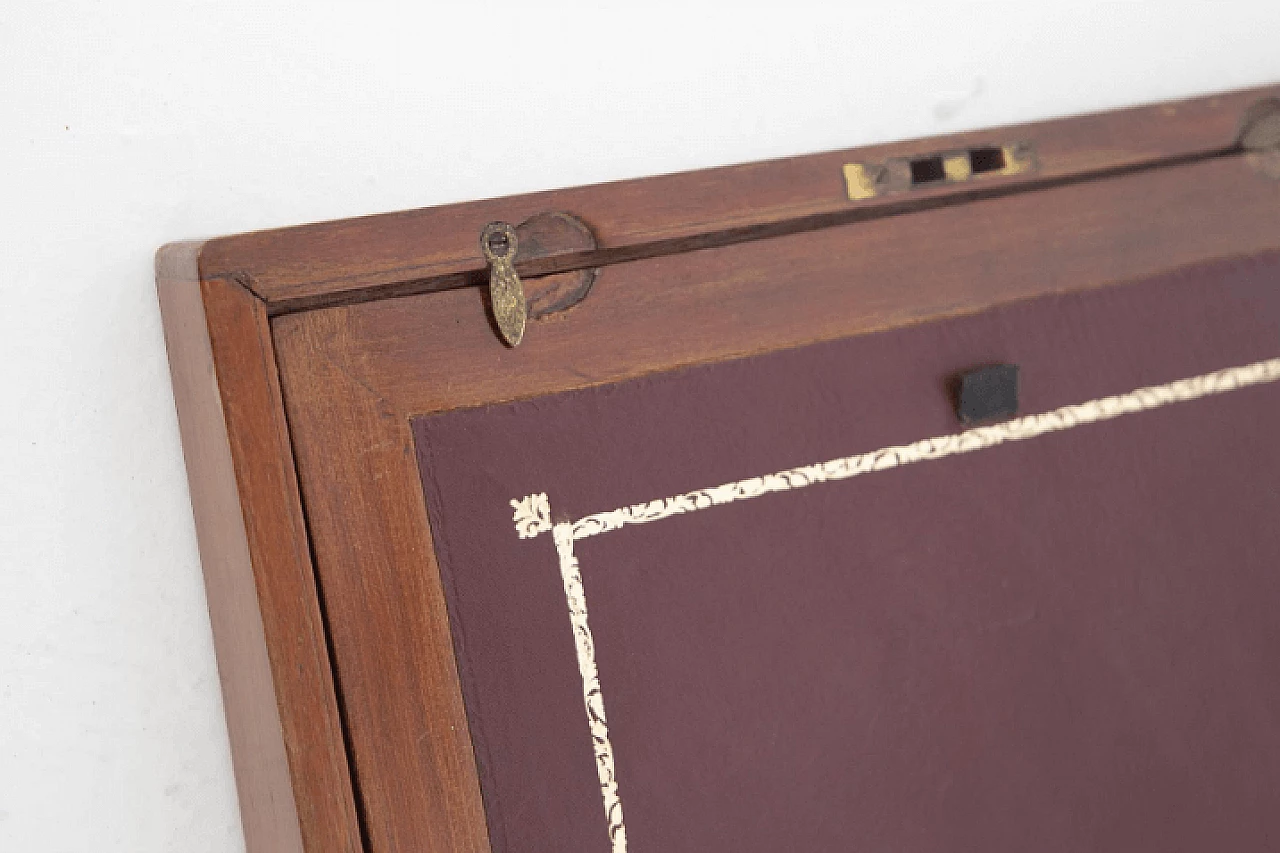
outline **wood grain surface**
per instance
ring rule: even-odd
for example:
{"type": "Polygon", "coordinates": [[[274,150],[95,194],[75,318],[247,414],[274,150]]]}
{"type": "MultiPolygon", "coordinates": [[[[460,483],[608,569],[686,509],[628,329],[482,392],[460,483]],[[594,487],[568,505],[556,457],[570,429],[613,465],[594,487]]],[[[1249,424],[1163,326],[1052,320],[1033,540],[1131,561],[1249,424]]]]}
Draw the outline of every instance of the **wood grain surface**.
{"type": "Polygon", "coordinates": [[[475,284],[485,268],[476,238],[485,224],[496,219],[516,223],[544,211],[565,211],[584,221],[595,234],[599,247],[591,252],[568,249],[519,268],[522,275],[533,275],[630,257],[682,251],[692,246],[744,240],[778,230],[822,227],[836,221],[890,214],[924,204],[963,201],[968,195],[1112,172],[1226,150],[1237,142],[1247,108],[1280,92],[1274,86],[1100,114],[685,173],[460,204],[220,238],[209,242],[201,255],[201,271],[206,279],[230,279],[244,284],[266,302],[272,314],[327,304],[475,284]],[[993,178],[971,185],[945,185],[853,203],[848,200],[841,168],[845,162],[882,160],[1019,140],[1034,144],[1039,170],[1018,176],[993,178]]]}
{"type": "Polygon", "coordinates": [[[175,244],[162,251],[156,260],[159,292],[221,680],[247,849],[251,853],[355,852],[362,848],[338,710],[266,315],[261,302],[238,285],[224,281],[198,282],[196,271],[199,244],[175,244]]]}

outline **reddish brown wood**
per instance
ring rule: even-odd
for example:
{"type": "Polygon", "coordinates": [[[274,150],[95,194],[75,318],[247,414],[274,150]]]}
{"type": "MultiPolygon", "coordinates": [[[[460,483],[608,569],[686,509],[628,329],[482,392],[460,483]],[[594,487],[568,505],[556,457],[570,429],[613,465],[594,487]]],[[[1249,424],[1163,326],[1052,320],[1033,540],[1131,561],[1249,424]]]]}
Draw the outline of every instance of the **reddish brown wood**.
{"type": "MultiPolygon", "coordinates": [[[[517,262],[534,260],[576,252],[587,252],[597,248],[597,243],[589,228],[578,219],[562,212],[554,211],[536,215],[517,225],[518,245],[517,262]]],[[[528,279],[525,286],[529,317],[536,319],[571,307],[586,297],[598,274],[598,268],[583,268],[575,270],[528,279]]]]}
{"type": "Polygon", "coordinates": [[[201,245],[190,243],[166,247],[157,258],[157,277],[231,743],[247,849],[253,853],[313,853],[362,849],[336,700],[266,314],[262,303],[240,286],[225,281],[199,282],[195,265],[201,245]]]}
{"type": "MultiPolygon", "coordinates": [[[[520,349],[505,348],[486,326],[482,293],[468,289],[275,318],[278,336],[315,323],[339,324],[344,333],[324,356],[347,366],[356,382],[404,417],[611,382],[677,366],[793,346],[971,312],[1018,299],[1107,285],[1216,257],[1245,255],[1280,247],[1280,183],[1258,174],[1242,155],[1145,174],[707,251],[620,264],[604,269],[591,297],[563,317],[532,323],[520,349]]],[[[280,344],[286,376],[293,369],[290,345],[280,344]]]]}
{"type": "MultiPolygon", "coordinates": [[[[1123,169],[1227,148],[1238,140],[1244,113],[1251,104],[1280,93],[1275,86],[1121,111],[780,160],[462,204],[222,238],[209,242],[201,257],[204,278],[240,280],[267,302],[272,314],[337,301],[425,291],[474,282],[484,267],[476,239],[485,223],[499,219],[515,223],[543,211],[562,210],[579,217],[591,227],[606,257],[681,250],[691,241],[741,239],[767,228],[820,226],[826,217],[900,209],[904,204],[968,193],[972,187],[942,187],[854,203],[847,200],[841,167],[849,161],[872,161],[1023,139],[1034,142],[1041,168],[1033,174],[983,181],[984,192],[1002,184],[1014,186],[1123,169]]],[[[520,268],[525,275],[596,262],[571,250],[520,268]]]]}
{"type": "Polygon", "coordinates": [[[566,313],[532,323],[521,347],[509,350],[490,331],[480,290],[472,288],[279,316],[273,324],[318,565],[329,604],[333,641],[374,850],[484,851],[485,826],[409,425],[414,415],[580,388],[679,367],[933,320],[1035,296],[1113,285],[1198,261],[1280,248],[1280,184],[1260,175],[1242,154],[1112,179],[722,248],[618,264],[604,268],[590,298],[566,313]]]}
{"type": "Polygon", "coordinates": [[[349,361],[348,333],[341,316],[316,314],[305,335],[284,331],[278,338],[287,373],[289,415],[309,452],[301,469],[318,564],[328,569],[321,574],[371,850],[432,853],[487,853],[489,846],[469,730],[463,706],[443,597],[417,472],[410,425],[394,402],[364,382],[361,369],[349,361]],[[328,459],[318,459],[319,441],[325,445],[328,459]],[[316,435],[324,422],[328,438],[316,435]]]}
{"type": "Polygon", "coordinates": [[[1274,152],[1241,153],[1234,147],[1248,106],[1280,92],[1276,87],[1064,121],[240,236],[169,248],[160,257],[161,294],[250,850],[360,850],[357,798],[368,852],[488,853],[487,829],[409,424],[414,415],[580,388],[679,367],[923,322],[1035,296],[1113,285],[1207,259],[1280,249],[1280,183],[1269,177],[1274,152]],[[527,280],[531,300],[556,301],[584,281],[578,271],[602,264],[587,300],[532,322],[524,343],[514,351],[500,344],[486,315],[482,287],[483,275],[476,237],[490,219],[516,222],[555,209],[574,213],[590,226],[596,242],[554,241],[522,270],[558,274],[527,280]],[[1030,178],[1007,178],[998,198],[951,187],[899,196],[853,204],[846,199],[841,164],[1007,141],[1011,136],[1034,141],[1042,169],[1030,178]],[[307,505],[305,527],[294,467],[307,505]]]}

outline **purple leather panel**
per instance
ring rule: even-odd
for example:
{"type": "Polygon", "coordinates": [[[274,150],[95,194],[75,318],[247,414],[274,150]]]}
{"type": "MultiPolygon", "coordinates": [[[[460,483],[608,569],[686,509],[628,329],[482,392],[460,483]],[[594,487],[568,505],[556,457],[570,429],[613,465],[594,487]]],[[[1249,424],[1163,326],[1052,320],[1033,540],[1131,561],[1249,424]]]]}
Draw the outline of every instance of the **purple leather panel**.
{"type": "MultiPolygon", "coordinates": [[[[789,853],[793,851],[1020,852],[1280,850],[1280,383],[1272,383],[979,451],[635,525],[576,542],[631,853],[789,853]]],[[[991,363],[1019,364],[1024,415],[1280,356],[1280,256],[1221,262],[1085,294],[1043,298],[961,318],[521,402],[417,418],[413,424],[495,853],[606,853],[610,848],[566,600],[551,534],[518,539],[509,501],[545,491],[558,521],[962,429],[946,385],[957,372],[991,363]]]]}

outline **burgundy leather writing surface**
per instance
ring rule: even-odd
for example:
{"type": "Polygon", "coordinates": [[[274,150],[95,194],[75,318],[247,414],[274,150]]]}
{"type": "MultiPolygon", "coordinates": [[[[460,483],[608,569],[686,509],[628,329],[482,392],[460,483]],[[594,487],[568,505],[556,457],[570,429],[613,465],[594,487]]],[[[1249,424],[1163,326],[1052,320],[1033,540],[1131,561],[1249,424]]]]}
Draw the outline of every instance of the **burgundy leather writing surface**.
{"type": "MultiPolygon", "coordinates": [[[[576,542],[629,847],[635,853],[833,851],[1264,851],[1280,846],[1280,384],[1272,382],[986,449],[629,526],[576,542]]],[[[510,500],[545,492],[557,522],[962,429],[947,388],[951,377],[981,364],[1018,364],[1020,413],[1030,414],[1280,356],[1280,257],[1215,264],[1084,294],[1039,299],[967,317],[506,405],[418,418],[413,427],[496,853],[604,853],[610,845],[566,597],[552,535],[517,538],[510,500]]]]}

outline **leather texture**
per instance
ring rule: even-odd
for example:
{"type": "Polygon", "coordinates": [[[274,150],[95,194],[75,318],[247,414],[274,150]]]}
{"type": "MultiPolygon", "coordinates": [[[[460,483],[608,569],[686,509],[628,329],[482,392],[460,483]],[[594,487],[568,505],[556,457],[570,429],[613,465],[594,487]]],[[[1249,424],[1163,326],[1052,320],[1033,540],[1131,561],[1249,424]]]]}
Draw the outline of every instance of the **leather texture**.
{"type": "MultiPolygon", "coordinates": [[[[630,846],[635,853],[834,851],[1274,851],[1280,834],[1280,384],[1254,387],[980,451],[625,528],[576,542],[630,846]]],[[[551,535],[518,539],[509,500],[545,491],[556,521],[962,429],[949,382],[975,365],[1018,364],[1023,415],[1280,355],[1280,256],[1224,261],[1087,293],[1038,299],[969,316],[538,399],[417,418],[413,424],[495,853],[603,853],[610,850],[565,597],[551,535]]]]}

